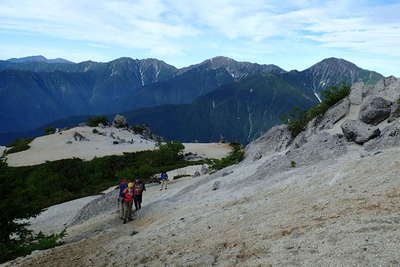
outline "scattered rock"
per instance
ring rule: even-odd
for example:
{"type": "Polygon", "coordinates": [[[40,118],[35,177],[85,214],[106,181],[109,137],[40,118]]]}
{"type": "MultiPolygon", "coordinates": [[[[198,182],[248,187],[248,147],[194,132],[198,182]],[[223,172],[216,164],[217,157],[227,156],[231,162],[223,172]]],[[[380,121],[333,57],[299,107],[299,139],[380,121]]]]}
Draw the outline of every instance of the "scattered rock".
{"type": "Polygon", "coordinates": [[[379,128],[373,127],[362,122],[363,121],[353,120],[346,120],[341,126],[343,133],[347,140],[352,141],[358,144],[363,144],[369,140],[377,137],[381,134],[379,128]]]}
{"type": "Polygon", "coordinates": [[[132,236],[138,234],[138,232],[136,231],[132,231],[132,233],[130,235],[132,236]]]}
{"type": "Polygon", "coordinates": [[[112,126],[116,127],[117,128],[124,128],[128,126],[128,122],[126,118],[123,116],[119,114],[117,114],[114,118],[112,122],[112,126]]]}
{"type": "Polygon", "coordinates": [[[89,139],[85,137],[81,134],[79,132],[75,132],[73,136],[74,140],[77,141],[89,141],[89,139]]]}
{"type": "Polygon", "coordinates": [[[192,177],[199,177],[201,175],[199,171],[195,171],[195,172],[192,177]]]}
{"type": "Polygon", "coordinates": [[[201,172],[202,175],[204,175],[208,173],[209,171],[209,167],[208,169],[207,165],[202,165],[201,172]]]}
{"type": "Polygon", "coordinates": [[[213,189],[214,191],[219,189],[220,187],[220,181],[215,181],[212,187],[212,191],[213,189]]]}
{"type": "Polygon", "coordinates": [[[298,238],[302,235],[301,234],[297,232],[293,232],[291,235],[292,238],[298,238]]]}
{"type": "Polygon", "coordinates": [[[67,141],[66,144],[72,144],[74,142],[70,141],[67,141]]]}
{"type": "Polygon", "coordinates": [[[222,177],[227,176],[233,173],[233,171],[231,170],[227,171],[223,171],[222,176],[224,176],[222,177]]]}
{"type": "Polygon", "coordinates": [[[376,125],[378,124],[389,117],[391,113],[392,107],[392,102],[380,97],[369,96],[364,102],[361,107],[360,112],[360,120],[368,124],[376,125]]]}

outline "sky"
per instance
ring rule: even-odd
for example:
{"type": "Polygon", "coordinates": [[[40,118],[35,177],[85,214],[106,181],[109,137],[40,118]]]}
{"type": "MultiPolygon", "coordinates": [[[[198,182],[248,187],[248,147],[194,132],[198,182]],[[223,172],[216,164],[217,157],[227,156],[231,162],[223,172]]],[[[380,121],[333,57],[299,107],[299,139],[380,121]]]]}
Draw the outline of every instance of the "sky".
{"type": "Polygon", "coordinates": [[[337,0],[333,1],[301,0],[156,0],[0,0],[0,59],[4,59],[34,55],[43,55],[48,58],[60,57],[77,62],[88,60],[99,61],[109,61],[119,57],[146,58],[156,58],[178,67],[188,66],[216,56],[227,56],[239,61],[248,61],[263,64],[275,64],[287,70],[297,69],[302,70],[327,57],[345,58],[363,68],[377,71],[386,76],[393,75],[400,77],[400,0],[373,1],[369,0],[337,0]]]}

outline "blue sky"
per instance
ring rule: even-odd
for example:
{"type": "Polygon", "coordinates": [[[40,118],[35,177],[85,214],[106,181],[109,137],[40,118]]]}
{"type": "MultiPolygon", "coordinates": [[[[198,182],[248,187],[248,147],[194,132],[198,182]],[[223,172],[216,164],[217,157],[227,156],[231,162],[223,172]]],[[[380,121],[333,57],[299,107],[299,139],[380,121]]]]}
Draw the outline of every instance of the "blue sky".
{"type": "Polygon", "coordinates": [[[157,58],[178,67],[194,64],[215,56],[228,56],[240,61],[246,61],[269,64],[273,63],[287,70],[295,69],[302,70],[327,57],[338,57],[351,61],[364,68],[374,70],[386,75],[400,76],[400,0],[396,1],[339,0],[333,1],[301,0],[253,0],[249,1],[237,0],[131,0],[110,0],[106,1],[94,0],[69,1],[63,0],[0,0],[0,59],[41,54],[49,58],[61,57],[77,62],[86,60],[107,61],[124,56],[135,58],[157,58]]]}

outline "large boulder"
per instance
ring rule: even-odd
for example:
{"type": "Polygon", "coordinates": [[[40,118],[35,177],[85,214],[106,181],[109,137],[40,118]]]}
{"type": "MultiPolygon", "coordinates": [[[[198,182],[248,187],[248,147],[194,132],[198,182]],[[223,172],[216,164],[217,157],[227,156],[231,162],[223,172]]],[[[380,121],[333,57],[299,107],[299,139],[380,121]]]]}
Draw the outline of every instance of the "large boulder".
{"type": "Polygon", "coordinates": [[[381,149],[390,148],[396,146],[400,146],[400,121],[393,122],[395,123],[390,124],[383,129],[380,136],[379,137],[368,142],[364,145],[366,150],[369,151],[381,149]]]}
{"type": "Polygon", "coordinates": [[[287,125],[280,125],[272,128],[263,135],[254,141],[249,144],[246,148],[245,155],[246,161],[248,160],[253,161],[259,159],[264,156],[271,154],[275,152],[279,152],[287,148],[291,141],[292,141],[292,137],[290,132],[288,129],[287,125]]]}
{"type": "Polygon", "coordinates": [[[379,128],[375,127],[373,127],[358,120],[346,120],[341,126],[343,133],[347,140],[352,141],[358,144],[363,144],[369,140],[379,136],[380,132],[379,128]]]}
{"type": "Polygon", "coordinates": [[[389,117],[391,113],[392,104],[394,104],[392,102],[385,99],[381,97],[377,97],[371,96],[367,98],[366,98],[360,109],[360,120],[368,124],[376,125],[378,124],[389,117]]]}
{"type": "Polygon", "coordinates": [[[126,118],[124,116],[117,114],[114,118],[112,122],[112,126],[113,126],[117,128],[123,128],[128,126],[128,122],[126,118]]]}

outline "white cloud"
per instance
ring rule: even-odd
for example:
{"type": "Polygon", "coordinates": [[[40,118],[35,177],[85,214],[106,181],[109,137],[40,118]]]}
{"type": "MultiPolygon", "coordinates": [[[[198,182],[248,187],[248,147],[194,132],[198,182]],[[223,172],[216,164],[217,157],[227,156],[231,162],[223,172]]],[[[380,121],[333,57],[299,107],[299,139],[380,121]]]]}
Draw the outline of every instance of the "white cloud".
{"type": "Polygon", "coordinates": [[[282,45],[295,42],[300,39],[315,42],[322,47],[329,48],[350,49],[356,52],[369,53],[385,56],[400,56],[400,29],[399,4],[371,6],[371,1],[363,0],[338,0],[334,1],[298,0],[281,1],[275,0],[254,0],[250,1],[234,0],[217,0],[213,1],[193,0],[139,0],[135,1],[119,0],[100,1],[44,0],[28,1],[2,0],[0,4],[0,29],[23,31],[72,40],[77,40],[97,46],[111,47],[118,46],[126,48],[143,49],[155,55],[182,55],[188,51],[195,54],[194,48],[199,40],[212,43],[217,47],[229,42],[240,50],[248,42],[257,43],[259,47],[266,45],[273,39],[282,38],[282,45]],[[224,44],[212,39],[216,37],[224,41],[224,44]]]}

